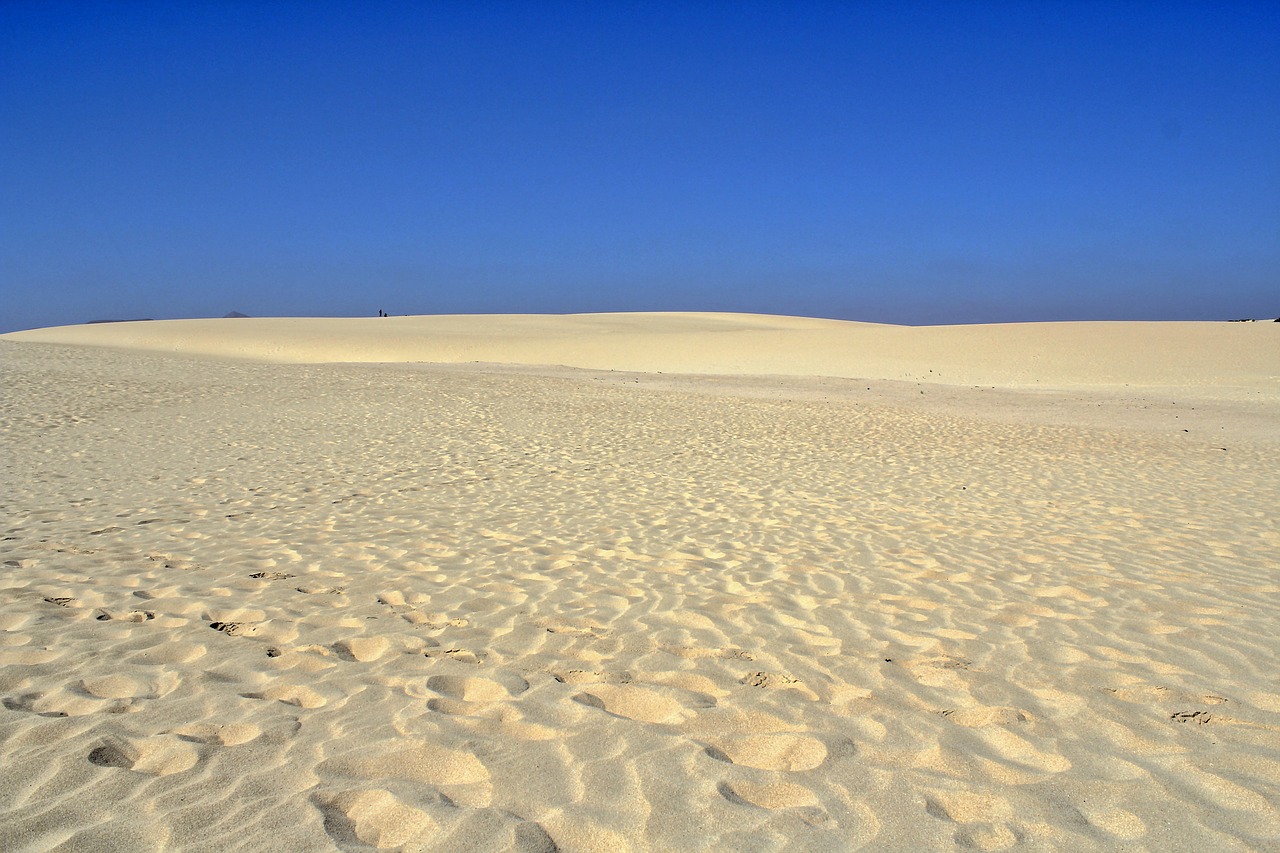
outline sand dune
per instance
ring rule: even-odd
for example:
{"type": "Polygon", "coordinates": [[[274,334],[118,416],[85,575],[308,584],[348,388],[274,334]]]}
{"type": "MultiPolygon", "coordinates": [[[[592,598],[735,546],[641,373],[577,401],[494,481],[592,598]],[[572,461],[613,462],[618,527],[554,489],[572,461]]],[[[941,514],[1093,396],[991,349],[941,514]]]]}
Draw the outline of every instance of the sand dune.
{"type": "Polygon", "coordinates": [[[1259,850],[1280,848],[1280,593],[1278,328],[1249,324],[1097,324],[925,329],[722,315],[184,321],[41,330],[0,337],[0,764],[0,850],[714,850],[1259,850]],[[428,359],[457,364],[309,364],[428,359]]]}
{"type": "Polygon", "coordinates": [[[1280,387],[1280,326],[1264,324],[1099,322],[910,327],[803,318],[737,314],[644,313],[569,315],[458,315],[382,318],[263,318],[159,321],[40,329],[1,336],[13,340],[101,346],[290,363],[347,362],[480,362],[529,365],[560,365],[591,369],[704,374],[770,374],[926,381],[930,383],[1029,386],[1136,385],[1280,387]]]}

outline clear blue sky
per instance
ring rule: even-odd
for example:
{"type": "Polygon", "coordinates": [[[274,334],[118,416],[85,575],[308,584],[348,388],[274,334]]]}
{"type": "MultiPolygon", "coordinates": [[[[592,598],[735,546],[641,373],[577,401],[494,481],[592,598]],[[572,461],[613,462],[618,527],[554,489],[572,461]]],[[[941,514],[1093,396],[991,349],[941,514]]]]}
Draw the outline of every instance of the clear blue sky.
{"type": "Polygon", "coordinates": [[[0,330],[110,318],[257,315],[654,310],[738,310],[910,323],[1085,319],[1212,319],[1280,314],[1280,4],[1213,2],[757,3],[547,2],[523,3],[0,3],[0,330]]]}

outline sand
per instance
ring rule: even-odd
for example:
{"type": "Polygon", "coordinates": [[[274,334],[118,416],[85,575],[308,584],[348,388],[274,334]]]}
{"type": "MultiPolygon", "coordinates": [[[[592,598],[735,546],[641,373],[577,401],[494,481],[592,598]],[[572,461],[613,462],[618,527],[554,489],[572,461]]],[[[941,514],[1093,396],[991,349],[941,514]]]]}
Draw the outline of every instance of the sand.
{"type": "Polygon", "coordinates": [[[0,850],[927,850],[1280,850],[1280,324],[1040,324],[915,329],[756,315],[649,315],[177,321],[59,328],[0,336],[0,766],[0,850]]]}
{"type": "Polygon", "coordinates": [[[256,318],[113,323],[35,330],[0,336],[14,340],[68,343],[289,363],[364,362],[498,363],[683,374],[811,376],[896,379],[958,385],[1075,386],[1119,385],[1244,387],[1275,392],[1280,379],[1280,346],[1276,327],[1265,324],[1096,322],[914,327],[750,314],[634,313],[566,315],[462,315],[380,318],[256,318]]]}

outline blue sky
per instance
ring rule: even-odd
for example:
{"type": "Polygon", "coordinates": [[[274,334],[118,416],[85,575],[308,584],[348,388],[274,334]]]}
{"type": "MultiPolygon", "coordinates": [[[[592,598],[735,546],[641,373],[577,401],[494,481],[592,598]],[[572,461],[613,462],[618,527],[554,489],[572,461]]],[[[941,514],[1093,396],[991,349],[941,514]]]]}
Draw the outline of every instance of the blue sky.
{"type": "Polygon", "coordinates": [[[658,310],[756,311],[914,324],[1073,319],[1217,319],[1280,314],[1280,3],[633,3],[0,3],[0,331],[107,318],[257,315],[658,310]]]}

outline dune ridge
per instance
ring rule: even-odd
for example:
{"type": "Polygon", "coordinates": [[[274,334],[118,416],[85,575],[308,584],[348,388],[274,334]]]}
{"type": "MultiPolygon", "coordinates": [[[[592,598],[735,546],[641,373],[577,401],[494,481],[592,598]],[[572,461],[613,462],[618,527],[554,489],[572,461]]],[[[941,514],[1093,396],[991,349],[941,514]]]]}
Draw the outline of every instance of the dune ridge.
{"type": "Polygon", "coordinates": [[[236,850],[453,851],[1264,850],[1280,847],[1280,527],[1280,398],[1273,384],[1275,335],[1251,324],[1170,324],[911,330],[788,318],[663,315],[647,317],[158,322],[20,332],[0,339],[0,850],[236,850]],[[1045,339],[1034,352],[1074,352],[1053,376],[1068,390],[1022,385],[1029,361],[1005,361],[1019,335],[1045,339]],[[966,370],[1005,383],[1000,389],[945,384],[966,370]],[[860,379],[824,376],[838,362],[860,379]]]}
{"type": "Polygon", "coordinates": [[[355,362],[479,362],[670,373],[784,375],[912,380],[955,385],[1042,386],[1121,385],[1280,388],[1280,325],[1195,322],[1082,322],[912,327],[795,317],[716,313],[633,313],[564,315],[449,315],[376,318],[256,318],[158,321],[60,327],[11,333],[1,339],[110,347],[288,363],[355,362]]]}

